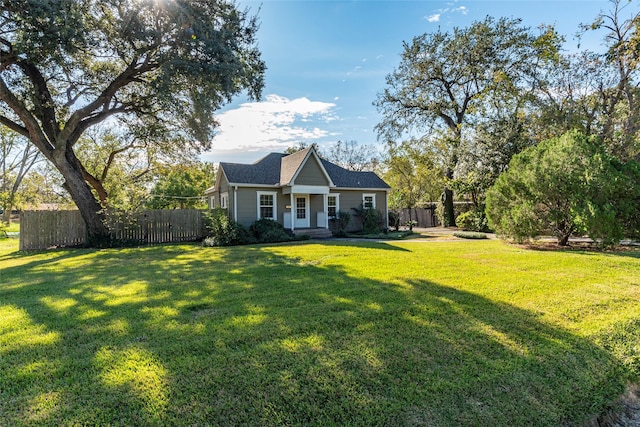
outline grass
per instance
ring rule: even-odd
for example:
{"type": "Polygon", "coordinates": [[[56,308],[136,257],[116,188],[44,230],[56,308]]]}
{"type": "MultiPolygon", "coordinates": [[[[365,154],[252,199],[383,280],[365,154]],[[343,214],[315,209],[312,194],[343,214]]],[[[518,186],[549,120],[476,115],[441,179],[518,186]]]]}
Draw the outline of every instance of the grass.
{"type": "Polygon", "coordinates": [[[19,254],[16,239],[2,239],[0,249],[0,425],[110,424],[119,425],[493,425],[577,425],[606,409],[627,384],[640,376],[640,252],[608,253],[530,251],[493,241],[314,242],[225,248],[203,248],[193,244],[110,250],[74,250],[19,254]]]}

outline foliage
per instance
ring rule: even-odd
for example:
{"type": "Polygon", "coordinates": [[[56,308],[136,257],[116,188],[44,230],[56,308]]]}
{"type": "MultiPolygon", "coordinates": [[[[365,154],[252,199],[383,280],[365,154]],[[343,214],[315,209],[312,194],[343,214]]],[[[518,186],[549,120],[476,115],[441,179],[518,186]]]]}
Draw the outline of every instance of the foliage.
{"type": "Polygon", "coordinates": [[[362,234],[371,234],[379,232],[383,229],[385,224],[383,215],[377,209],[373,208],[367,208],[362,205],[358,208],[351,208],[355,212],[355,216],[359,218],[361,222],[362,226],[362,234]]]}
{"type": "Polygon", "coordinates": [[[382,425],[425,424],[450,426],[579,425],[607,408],[621,393],[627,381],[638,378],[640,254],[636,251],[604,253],[526,251],[494,241],[421,243],[402,242],[332,242],[204,249],[191,243],[126,249],[49,251],[45,253],[20,253],[15,239],[0,239],[0,379],[2,424],[85,425],[382,425]]]}
{"type": "Polygon", "coordinates": [[[213,112],[245,90],[252,99],[259,98],[264,82],[265,67],[256,44],[257,20],[246,11],[239,10],[235,3],[226,0],[165,2],[148,1],[90,0],[85,1],[57,0],[47,2],[4,0],[0,4],[0,16],[2,20],[2,47],[0,51],[0,122],[28,139],[63,175],[66,187],[85,220],[90,238],[106,235],[102,206],[92,192],[99,183],[93,180],[76,152],[76,145],[86,130],[106,120],[148,144],[169,144],[179,151],[196,153],[210,146],[214,129],[213,112]]]}
{"type": "Polygon", "coordinates": [[[213,209],[215,210],[205,212],[204,216],[207,235],[203,241],[203,246],[226,246],[250,244],[255,242],[254,238],[245,227],[231,220],[228,215],[226,209],[213,209]]]}
{"type": "Polygon", "coordinates": [[[7,238],[8,236],[7,232],[8,230],[8,224],[5,222],[1,220],[0,221],[0,238],[7,238]]]}
{"type": "Polygon", "coordinates": [[[376,167],[378,163],[376,156],[376,150],[375,146],[363,144],[358,144],[358,142],[353,140],[349,141],[339,141],[331,146],[325,158],[329,161],[351,171],[373,171],[376,167]]]}
{"type": "Polygon", "coordinates": [[[151,209],[165,209],[178,208],[182,209],[195,208],[203,208],[207,206],[203,200],[203,196],[206,189],[212,186],[215,181],[215,170],[212,163],[198,163],[184,164],[165,168],[161,171],[160,176],[151,193],[151,199],[148,204],[151,209]]]}
{"type": "Polygon", "coordinates": [[[329,218],[329,225],[333,235],[336,237],[346,237],[347,235],[346,230],[351,219],[351,213],[343,211],[338,211],[335,218],[329,218]]]}
{"type": "Polygon", "coordinates": [[[600,144],[574,131],[527,149],[513,157],[506,172],[500,176],[487,195],[487,214],[490,226],[500,235],[521,240],[548,232],[557,237],[559,245],[566,245],[570,235],[586,233],[608,245],[620,239],[623,231],[617,217],[616,185],[621,179],[620,173],[613,167],[613,163],[600,144]]]}
{"type": "Polygon", "coordinates": [[[262,218],[256,221],[249,227],[249,231],[258,243],[270,243],[285,242],[293,240],[292,236],[285,230],[283,225],[274,220],[262,218]]]}
{"type": "Polygon", "coordinates": [[[400,213],[396,211],[390,210],[389,209],[388,216],[388,222],[391,229],[392,227],[395,231],[399,231],[400,223],[400,213]]]}
{"type": "Polygon", "coordinates": [[[489,231],[488,225],[488,221],[485,214],[484,210],[478,209],[473,209],[466,212],[461,213],[456,219],[456,223],[458,227],[464,230],[481,232],[485,232],[489,231]]]}
{"type": "Polygon", "coordinates": [[[115,130],[105,125],[96,125],[85,132],[78,141],[75,147],[76,154],[85,168],[85,178],[102,205],[114,209],[119,209],[129,211],[144,209],[151,189],[151,185],[162,160],[170,157],[170,162],[178,162],[185,156],[171,151],[172,146],[170,141],[159,141],[155,143],[143,137],[132,135],[125,130],[115,130]]]}
{"type": "Polygon", "coordinates": [[[464,231],[462,232],[455,232],[454,231],[453,236],[465,239],[486,239],[488,238],[486,234],[484,233],[478,232],[464,231]]]}
{"type": "Polygon", "coordinates": [[[28,197],[26,192],[22,191],[24,181],[33,167],[41,158],[37,150],[29,143],[27,139],[15,133],[5,126],[0,123],[0,206],[4,210],[0,221],[11,223],[11,213],[13,209],[22,208],[28,197]]]}
{"type": "MultiPolygon", "coordinates": [[[[509,107],[521,108],[525,91],[534,86],[532,81],[541,65],[553,60],[558,49],[559,39],[552,28],[548,28],[539,36],[534,36],[530,29],[522,26],[519,20],[502,18],[497,20],[488,16],[484,21],[474,22],[467,28],[455,28],[451,31],[440,30],[415,37],[411,43],[405,43],[400,66],[386,79],[387,86],[375,103],[384,118],[377,126],[378,136],[388,141],[394,141],[406,134],[423,133],[423,139],[429,143],[430,151],[438,155],[444,179],[452,180],[469,134],[473,135],[474,122],[489,122],[496,119],[492,106],[505,104],[509,107]]],[[[452,189],[444,187],[445,224],[455,225],[452,189]]]]}
{"type": "Polygon", "coordinates": [[[626,236],[640,238],[640,162],[631,160],[623,164],[614,161],[614,164],[623,177],[615,188],[614,201],[616,208],[617,219],[620,223],[626,236]]]}
{"type": "Polygon", "coordinates": [[[443,187],[442,172],[437,166],[436,162],[425,141],[421,140],[408,140],[396,146],[392,144],[388,146],[388,155],[384,162],[385,171],[384,180],[392,187],[389,196],[389,204],[391,209],[413,208],[438,199],[443,187]]]}

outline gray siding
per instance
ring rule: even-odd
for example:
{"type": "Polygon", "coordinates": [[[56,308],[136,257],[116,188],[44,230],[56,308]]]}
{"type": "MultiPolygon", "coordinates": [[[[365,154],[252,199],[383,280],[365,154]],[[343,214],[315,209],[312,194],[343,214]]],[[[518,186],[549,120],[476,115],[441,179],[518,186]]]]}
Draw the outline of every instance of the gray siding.
{"type": "Polygon", "coordinates": [[[279,189],[245,187],[240,187],[238,190],[238,223],[239,223],[245,226],[249,226],[258,219],[258,192],[276,192],[276,213],[278,222],[283,223],[283,212],[284,214],[286,204],[289,204],[289,195],[282,195],[279,189]]]}
{"type": "Polygon", "coordinates": [[[329,184],[315,156],[311,156],[304,165],[297,176],[295,180],[295,185],[308,185],[325,186],[329,184]]]}
{"type": "Polygon", "coordinates": [[[380,212],[384,220],[386,221],[386,192],[382,191],[354,190],[336,190],[331,192],[339,193],[339,211],[350,213],[351,217],[347,230],[350,231],[356,231],[361,229],[362,225],[359,219],[356,217],[355,212],[352,208],[360,209],[362,206],[363,194],[374,194],[376,210],[380,212]]]}

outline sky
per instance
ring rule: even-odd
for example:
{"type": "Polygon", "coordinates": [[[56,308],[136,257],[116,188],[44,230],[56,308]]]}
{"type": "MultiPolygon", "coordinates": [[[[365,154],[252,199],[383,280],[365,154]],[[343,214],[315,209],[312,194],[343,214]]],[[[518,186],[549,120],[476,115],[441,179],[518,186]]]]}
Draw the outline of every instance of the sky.
{"type": "MultiPolygon", "coordinates": [[[[238,2],[240,8],[247,8],[259,17],[260,27],[257,35],[258,45],[267,67],[262,97],[257,103],[242,95],[216,113],[219,126],[210,151],[202,155],[203,161],[252,163],[271,152],[283,152],[289,147],[317,143],[320,149],[327,149],[338,141],[356,141],[360,144],[379,145],[374,127],[382,119],[373,103],[385,87],[385,78],[398,66],[404,42],[410,42],[414,37],[439,30],[449,31],[456,27],[463,28],[488,16],[520,18],[523,24],[534,29],[543,24],[554,24],[558,32],[566,37],[565,51],[577,51],[579,42],[575,36],[582,23],[591,23],[601,11],[610,11],[610,3],[606,0],[579,1],[575,0],[556,1],[546,0],[531,1],[511,0],[494,1],[472,0],[431,1],[367,1],[246,0],[238,2]]],[[[592,32],[582,38],[581,47],[601,51],[602,33],[592,32]]]]}

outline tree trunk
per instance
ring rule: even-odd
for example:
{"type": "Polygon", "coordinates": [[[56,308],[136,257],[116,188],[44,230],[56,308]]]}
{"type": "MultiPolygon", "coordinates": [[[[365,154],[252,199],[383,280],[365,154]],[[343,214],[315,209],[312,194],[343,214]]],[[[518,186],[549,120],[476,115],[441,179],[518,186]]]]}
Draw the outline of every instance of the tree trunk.
{"type": "Polygon", "coordinates": [[[12,201],[7,203],[6,203],[4,207],[4,211],[2,217],[2,222],[9,224],[11,223],[11,211],[13,207],[12,205],[13,205],[12,201]]]}
{"type": "MultiPolygon", "coordinates": [[[[445,186],[444,193],[444,199],[443,201],[444,205],[445,227],[456,227],[455,216],[453,200],[453,191],[449,188],[445,186]]],[[[448,168],[446,174],[447,179],[453,179],[453,170],[450,168],[448,168]]]]}
{"type": "Polygon", "coordinates": [[[570,233],[558,237],[558,245],[563,247],[568,245],[568,243],[571,233],[570,233]]]}
{"type": "Polygon", "coordinates": [[[68,155],[63,157],[57,156],[52,159],[55,165],[64,177],[65,181],[64,185],[78,208],[86,226],[87,232],[87,242],[89,246],[104,246],[108,244],[110,236],[109,231],[105,223],[106,216],[102,207],[97,201],[92,192],[90,187],[83,177],[82,171],[74,154],[68,150],[68,155]]]}

